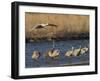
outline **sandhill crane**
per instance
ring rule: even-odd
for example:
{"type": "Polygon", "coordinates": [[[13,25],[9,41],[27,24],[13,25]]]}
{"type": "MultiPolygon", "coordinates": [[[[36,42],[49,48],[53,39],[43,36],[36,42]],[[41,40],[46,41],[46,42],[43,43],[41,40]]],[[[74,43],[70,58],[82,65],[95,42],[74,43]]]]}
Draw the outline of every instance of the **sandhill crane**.
{"type": "Polygon", "coordinates": [[[87,52],[88,52],[89,48],[87,47],[85,47],[81,49],[81,54],[83,54],[87,52]]]}
{"type": "Polygon", "coordinates": [[[81,53],[81,46],[80,44],[80,48],[74,50],[74,53],[73,51],[72,56],[79,56],[81,53]]]}
{"type": "Polygon", "coordinates": [[[69,57],[70,55],[71,57],[74,51],[74,47],[72,47],[72,50],[67,51],[65,54],[65,56],[68,56],[69,57]]]}
{"type": "Polygon", "coordinates": [[[67,57],[74,56],[78,56],[87,52],[89,49],[88,47],[81,48],[81,45],[80,48],[76,49],[75,50],[72,46],[72,50],[67,51],[65,54],[65,56],[69,56],[67,57]]]}
{"type": "Polygon", "coordinates": [[[49,50],[46,54],[45,57],[49,57],[53,59],[55,59],[60,55],[60,51],[57,49],[53,50],[49,50]]]}
{"type": "MultiPolygon", "coordinates": [[[[35,29],[47,28],[48,26],[53,27],[57,27],[59,25],[48,23],[44,23],[46,24],[43,23],[41,24],[37,24],[30,29],[30,33],[35,29]]],[[[53,40],[52,42],[54,43],[52,44],[54,49],[55,45],[55,41],[53,40]]]]}
{"type": "Polygon", "coordinates": [[[30,32],[35,29],[47,28],[47,26],[52,26],[56,27],[58,26],[54,24],[44,23],[46,24],[43,23],[41,24],[37,24],[30,29],[30,32]]]}
{"type": "Polygon", "coordinates": [[[38,51],[33,51],[32,56],[33,61],[34,60],[38,60],[40,56],[40,52],[38,51]]]}

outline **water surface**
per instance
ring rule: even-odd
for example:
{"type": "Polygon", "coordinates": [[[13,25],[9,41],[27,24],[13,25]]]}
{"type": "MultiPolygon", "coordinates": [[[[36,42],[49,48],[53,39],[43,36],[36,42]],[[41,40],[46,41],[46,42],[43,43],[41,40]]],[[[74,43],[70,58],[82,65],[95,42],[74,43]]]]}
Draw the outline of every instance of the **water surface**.
{"type": "Polygon", "coordinates": [[[76,56],[73,56],[69,58],[70,57],[65,57],[64,55],[66,51],[71,50],[72,46],[75,48],[75,49],[80,47],[80,44],[83,48],[84,47],[89,45],[89,40],[87,39],[82,40],[84,39],[80,40],[72,40],[56,41],[55,44],[55,49],[59,49],[60,50],[60,54],[59,59],[55,60],[53,60],[49,58],[50,59],[45,59],[44,55],[48,49],[49,50],[52,49],[52,42],[50,41],[45,41],[34,43],[26,43],[25,54],[25,67],[27,68],[42,67],[52,67],[67,66],[82,65],[88,65],[89,63],[89,52],[88,52],[85,54],[78,56],[74,57],[76,56]],[[37,50],[41,52],[41,55],[39,59],[37,60],[39,61],[34,61],[32,58],[32,52],[34,51],[37,50]]]}

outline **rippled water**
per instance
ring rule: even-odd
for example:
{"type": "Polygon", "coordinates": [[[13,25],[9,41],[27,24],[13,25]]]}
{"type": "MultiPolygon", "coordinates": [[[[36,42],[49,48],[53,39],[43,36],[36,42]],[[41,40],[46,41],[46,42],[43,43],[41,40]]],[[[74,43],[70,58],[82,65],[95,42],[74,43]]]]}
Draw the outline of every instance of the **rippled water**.
{"type": "Polygon", "coordinates": [[[74,57],[76,56],[73,56],[69,58],[70,57],[65,57],[64,55],[66,51],[71,50],[72,46],[75,48],[79,48],[81,44],[82,47],[89,45],[89,40],[85,39],[87,40],[83,39],[85,40],[72,40],[60,41],[56,41],[55,44],[55,49],[59,49],[60,50],[60,54],[59,58],[55,60],[49,59],[45,59],[44,55],[42,54],[45,54],[46,51],[52,49],[52,42],[48,42],[47,40],[47,42],[43,42],[42,40],[42,42],[34,43],[26,43],[26,47],[25,52],[26,52],[25,57],[25,67],[27,68],[42,67],[53,67],[64,66],[68,66],[79,65],[77,64],[82,65],[88,65],[89,63],[89,52],[88,52],[85,54],[78,56],[74,57]],[[34,61],[32,58],[32,52],[35,50],[37,50],[41,52],[41,55],[39,59],[37,60],[39,61],[34,61]]]}

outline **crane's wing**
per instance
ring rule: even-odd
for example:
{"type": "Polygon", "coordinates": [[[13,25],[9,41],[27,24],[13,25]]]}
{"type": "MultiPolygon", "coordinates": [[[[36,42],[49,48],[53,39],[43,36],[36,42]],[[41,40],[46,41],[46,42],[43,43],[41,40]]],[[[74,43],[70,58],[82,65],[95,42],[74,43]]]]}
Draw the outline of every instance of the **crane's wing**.
{"type": "Polygon", "coordinates": [[[41,25],[39,24],[32,26],[30,30],[30,32],[35,29],[39,26],[41,25]]]}
{"type": "Polygon", "coordinates": [[[52,26],[57,27],[57,25],[53,24],[38,24],[34,26],[32,26],[32,29],[31,27],[30,32],[35,29],[43,28],[47,28],[47,26],[52,26]]]}
{"type": "Polygon", "coordinates": [[[59,25],[53,24],[48,24],[48,26],[53,26],[57,27],[59,25]]]}

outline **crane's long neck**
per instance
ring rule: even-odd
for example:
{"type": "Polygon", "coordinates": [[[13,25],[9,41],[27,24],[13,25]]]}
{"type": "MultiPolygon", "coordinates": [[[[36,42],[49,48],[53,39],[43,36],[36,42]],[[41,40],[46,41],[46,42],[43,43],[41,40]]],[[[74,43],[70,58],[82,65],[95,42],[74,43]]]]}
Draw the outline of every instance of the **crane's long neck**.
{"type": "Polygon", "coordinates": [[[72,51],[74,51],[74,47],[72,47],[72,51]]]}
{"type": "Polygon", "coordinates": [[[53,39],[53,48],[55,48],[55,41],[53,39]]]}

